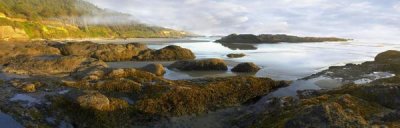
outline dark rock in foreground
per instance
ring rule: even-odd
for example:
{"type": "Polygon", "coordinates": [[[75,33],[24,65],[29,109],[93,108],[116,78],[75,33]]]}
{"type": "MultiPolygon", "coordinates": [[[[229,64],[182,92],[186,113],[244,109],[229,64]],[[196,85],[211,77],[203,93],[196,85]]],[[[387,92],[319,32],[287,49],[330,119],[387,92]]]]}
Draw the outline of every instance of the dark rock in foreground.
{"type": "Polygon", "coordinates": [[[236,66],[232,69],[232,72],[258,72],[261,68],[256,65],[256,64],[249,62],[245,63],[241,63],[236,66]]]}
{"type": "Polygon", "coordinates": [[[182,61],[178,61],[170,65],[168,68],[177,69],[184,71],[224,71],[228,70],[227,64],[221,59],[205,59],[201,60],[194,60],[182,61]]]}
{"type": "Polygon", "coordinates": [[[185,60],[191,60],[196,58],[194,54],[191,50],[184,48],[183,48],[179,46],[171,45],[164,48],[157,50],[147,50],[140,53],[141,54],[133,58],[133,60],[142,61],[166,61],[185,60]]]}
{"type": "Polygon", "coordinates": [[[311,42],[315,42],[338,41],[348,41],[348,39],[337,38],[333,37],[301,37],[286,35],[281,34],[281,35],[262,34],[257,36],[256,35],[248,34],[238,34],[240,35],[235,34],[231,34],[231,35],[224,37],[216,41],[216,42],[223,43],[273,43],[286,42],[290,43],[311,42]]]}

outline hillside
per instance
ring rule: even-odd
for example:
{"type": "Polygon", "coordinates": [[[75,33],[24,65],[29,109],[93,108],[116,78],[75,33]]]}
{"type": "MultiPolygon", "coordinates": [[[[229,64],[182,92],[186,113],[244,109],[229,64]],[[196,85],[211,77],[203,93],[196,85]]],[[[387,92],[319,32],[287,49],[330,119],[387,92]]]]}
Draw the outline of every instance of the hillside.
{"type": "Polygon", "coordinates": [[[132,19],[130,15],[99,8],[92,4],[81,0],[0,0],[0,39],[5,40],[24,37],[32,39],[40,38],[47,39],[72,38],[120,38],[155,37],[182,37],[187,35],[187,32],[178,31],[161,27],[151,26],[141,23],[132,19]]]}
{"type": "Polygon", "coordinates": [[[348,41],[348,39],[339,38],[333,37],[301,37],[288,35],[280,34],[275,35],[269,34],[254,35],[250,34],[238,34],[240,35],[235,34],[231,34],[231,35],[224,37],[223,37],[215,42],[224,43],[274,43],[285,42],[292,43],[311,42],[321,42],[334,41],[332,42],[341,41],[348,41]]]}

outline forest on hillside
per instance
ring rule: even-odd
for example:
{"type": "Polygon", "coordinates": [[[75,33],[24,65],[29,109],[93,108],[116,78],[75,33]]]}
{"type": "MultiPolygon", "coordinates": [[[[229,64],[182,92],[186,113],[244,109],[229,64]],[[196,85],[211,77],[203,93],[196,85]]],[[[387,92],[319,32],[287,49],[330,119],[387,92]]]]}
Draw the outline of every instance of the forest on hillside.
{"type": "Polygon", "coordinates": [[[7,18],[0,18],[0,26],[11,26],[15,28],[22,29],[26,31],[30,38],[102,38],[124,38],[147,37],[181,37],[186,36],[187,33],[170,29],[144,24],[132,19],[131,15],[104,9],[99,8],[91,3],[81,0],[0,0],[0,13],[3,13],[7,18]],[[12,19],[25,19],[23,20],[14,20],[12,19]]]}

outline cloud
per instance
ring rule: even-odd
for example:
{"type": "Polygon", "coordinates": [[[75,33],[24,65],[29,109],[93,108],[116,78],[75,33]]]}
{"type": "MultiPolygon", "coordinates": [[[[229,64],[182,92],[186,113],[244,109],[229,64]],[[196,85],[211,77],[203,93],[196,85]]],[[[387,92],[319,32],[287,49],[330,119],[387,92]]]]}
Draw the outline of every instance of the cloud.
{"type": "MultiPolygon", "coordinates": [[[[398,29],[400,25],[400,3],[396,0],[384,0],[380,1],[372,0],[305,0],[254,0],[250,1],[236,0],[151,0],[144,1],[142,0],[87,0],[103,8],[107,8],[132,14],[137,19],[141,22],[178,29],[190,31],[200,34],[208,35],[217,34],[242,33],[284,33],[300,35],[321,36],[342,36],[348,38],[353,38],[368,39],[372,38],[381,39],[389,39],[388,35],[400,35],[398,29]]],[[[397,36],[389,38],[391,39],[397,36]]]]}
{"type": "Polygon", "coordinates": [[[393,6],[393,9],[399,12],[400,12],[400,2],[399,2],[393,6]]]}

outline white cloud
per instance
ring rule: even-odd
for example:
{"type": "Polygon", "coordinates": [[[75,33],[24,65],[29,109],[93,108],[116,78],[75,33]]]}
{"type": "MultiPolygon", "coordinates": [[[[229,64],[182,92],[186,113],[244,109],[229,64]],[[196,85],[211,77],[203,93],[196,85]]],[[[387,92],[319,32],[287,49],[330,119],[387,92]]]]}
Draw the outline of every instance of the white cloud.
{"type": "Polygon", "coordinates": [[[400,12],[400,2],[399,2],[393,6],[393,10],[394,9],[399,12],[400,12]]]}
{"type": "Polygon", "coordinates": [[[145,1],[141,0],[87,0],[97,4],[98,6],[132,14],[138,20],[146,23],[190,31],[201,34],[218,34],[241,33],[285,33],[301,35],[343,36],[349,38],[386,38],[399,38],[400,32],[398,29],[400,25],[400,3],[396,0],[385,0],[381,1],[371,0],[293,0],[254,0],[250,1],[236,0],[149,0],[145,1]]]}

